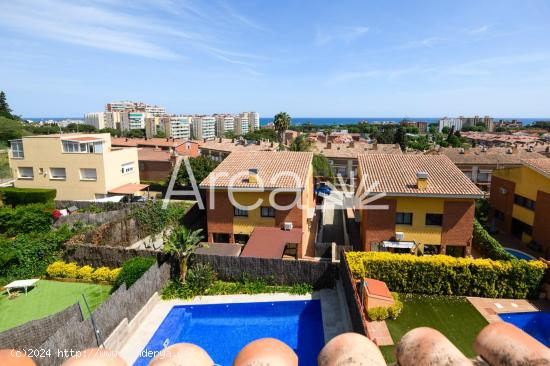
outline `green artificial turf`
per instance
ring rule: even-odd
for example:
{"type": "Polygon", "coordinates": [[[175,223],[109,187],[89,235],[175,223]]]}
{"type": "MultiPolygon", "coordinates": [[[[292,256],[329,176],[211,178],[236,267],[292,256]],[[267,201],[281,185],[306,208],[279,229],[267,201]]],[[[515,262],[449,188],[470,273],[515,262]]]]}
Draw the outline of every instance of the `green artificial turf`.
{"type": "MultiPolygon", "coordinates": [[[[468,357],[476,356],[472,347],[477,334],[488,323],[479,312],[464,297],[454,297],[400,294],[400,299],[404,304],[403,311],[396,320],[389,320],[385,321],[395,344],[403,335],[412,329],[419,327],[430,327],[440,331],[444,335],[459,349],[468,357]]],[[[394,351],[395,346],[384,346],[381,350],[387,362],[395,362],[394,351]]]]}
{"type": "Polygon", "coordinates": [[[82,298],[82,292],[86,297],[86,299],[92,311],[108,298],[112,286],[82,283],[39,280],[35,288],[28,291],[27,296],[22,289],[21,294],[15,299],[9,300],[6,292],[0,293],[0,332],[22,324],[32,320],[42,318],[60,311],[70,306],[79,301],[84,310],[85,318],[89,316],[82,298]]]}

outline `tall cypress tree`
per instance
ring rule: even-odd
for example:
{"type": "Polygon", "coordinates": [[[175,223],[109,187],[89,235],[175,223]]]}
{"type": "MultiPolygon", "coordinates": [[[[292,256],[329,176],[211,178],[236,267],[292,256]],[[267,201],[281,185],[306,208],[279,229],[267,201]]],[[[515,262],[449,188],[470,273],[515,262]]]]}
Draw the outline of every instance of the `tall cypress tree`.
{"type": "Polygon", "coordinates": [[[6,96],[4,92],[5,91],[0,91],[0,115],[3,116],[10,118],[12,118],[11,111],[12,113],[11,107],[10,109],[8,102],[7,104],[6,96]]]}

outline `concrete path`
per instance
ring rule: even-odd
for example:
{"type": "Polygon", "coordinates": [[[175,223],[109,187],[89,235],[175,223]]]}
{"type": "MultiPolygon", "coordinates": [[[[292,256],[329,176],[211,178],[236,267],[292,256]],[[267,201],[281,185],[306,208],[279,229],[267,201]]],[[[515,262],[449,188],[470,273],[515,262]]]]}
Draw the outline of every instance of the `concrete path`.
{"type": "Polygon", "coordinates": [[[543,300],[508,299],[499,299],[475,297],[467,297],[468,301],[473,305],[488,322],[502,321],[498,314],[522,312],[549,311],[550,309],[550,302],[543,300]]]}

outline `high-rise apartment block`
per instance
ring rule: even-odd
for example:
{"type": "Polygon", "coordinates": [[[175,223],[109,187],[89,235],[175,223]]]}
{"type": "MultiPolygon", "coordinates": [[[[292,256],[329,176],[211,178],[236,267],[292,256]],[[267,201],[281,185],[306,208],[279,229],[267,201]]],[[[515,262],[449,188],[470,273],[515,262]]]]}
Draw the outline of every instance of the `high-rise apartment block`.
{"type": "Polygon", "coordinates": [[[107,104],[105,108],[105,112],[130,112],[132,111],[149,113],[155,116],[158,116],[166,114],[166,108],[155,105],[150,105],[142,102],[122,101],[112,102],[107,104]]]}
{"type": "Polygon", "coordinates": [[[234,131],[236,135],[243,135],[249,132],[249,123],[248,116],[243,115],[245,114],[239,114],[241,115],[235,117],[234,122],[235,120],[235,126],[234,131]]]}
{"type": "Polygon", "coordinates": [[[212,116],[206,116],[194,116],[192,119],[192,133],[193,139],[200,140],[210,140],[215,138],[216,117],[212,116]]]}
{"type": "Polygon", "coordinates": [[[178,139],[189,140],[191,136],[190,126],[192,121],[192,116],[182,115],[180,116],[171,116],[162,118],[160,125],[160,129],[166,134],[166,137],[174,138],[178,139]]]}
{"type": "Polygon", "coordinates": [[[235,120],[234,116],[226,114],[217,114],[215,115],[216,121],[216,136],[221,137],[223,137],[225,133],[229,132],[233,132],[235,129],[235,120]]]}

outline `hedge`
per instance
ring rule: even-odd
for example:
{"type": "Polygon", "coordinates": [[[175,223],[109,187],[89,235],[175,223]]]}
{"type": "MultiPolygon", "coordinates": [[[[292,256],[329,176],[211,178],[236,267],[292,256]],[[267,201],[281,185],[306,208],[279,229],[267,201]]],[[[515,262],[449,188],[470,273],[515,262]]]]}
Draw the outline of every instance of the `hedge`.
{"type": "Polygon", "coordinates": [[[474,220],[473,231],[473,238],[472,245],[485,257],[495,260],[515,260],[516,258],[505,250],[499,242],[487,232],[483,226],[476,220],[474,220]]]}
{"type": "Polygon", "coordinates": [[[135,257],[130,259],[123,263],[120,274],[117,278],[115,282],[114,287],[116,288],[120,287],[125,282],[127,288],[131,287],[155,262],[156,264],[156,259],[152,258],[139,257],[135,257]]]}
{"type": "Polygon", "coordinates": [[[106,267],[100,267],[96,269],[88,265],[80,267],[75,263],[67,263],[63,261],[56,261],[48,266],[46,270],[49,277],[60,278],[81,279],[87,281],[96,281],[115,282],[121,272],[121,268],[110,269],[106,267]]]}
{"type": "Polygon", "coordinates": [[[378,321],[385,320],[389,318],[395,320],[399,315],[402,311],[403,307],[403,303],[399,299],[399,295],[395,292],[391,292],[392,296],[394,300],[394,304],[388,307],[374,307],[367,310],[367,314],[368,318],[372,321],[378,321]]]}
{"type": "Polygon", "coordinates": [[[40,203],[46,203],[50,202],[54,200],[56,196],[56,189],[25,188],[5,187],[7,188],[1,188],[0,191],[4,204],[8,204],[14,206],[23,204],[40,203]]]}
{"type": "Polygon", "coordinates": [[[412,293],[436,295],[478,296],[496,298],[533,298],[538,296],[545,271],[546,265],[539,261],[516,260],[512,261],[496,261],[489,259],[456,258],[444,255],[424,256],[419,257],[411,254],[396,254],[384,252],[347,252],[346,256],[350,269],[355,277],[359,278],[364,277],[377,279],[385,282],[391,291],[402,293],[412,293]]]}

